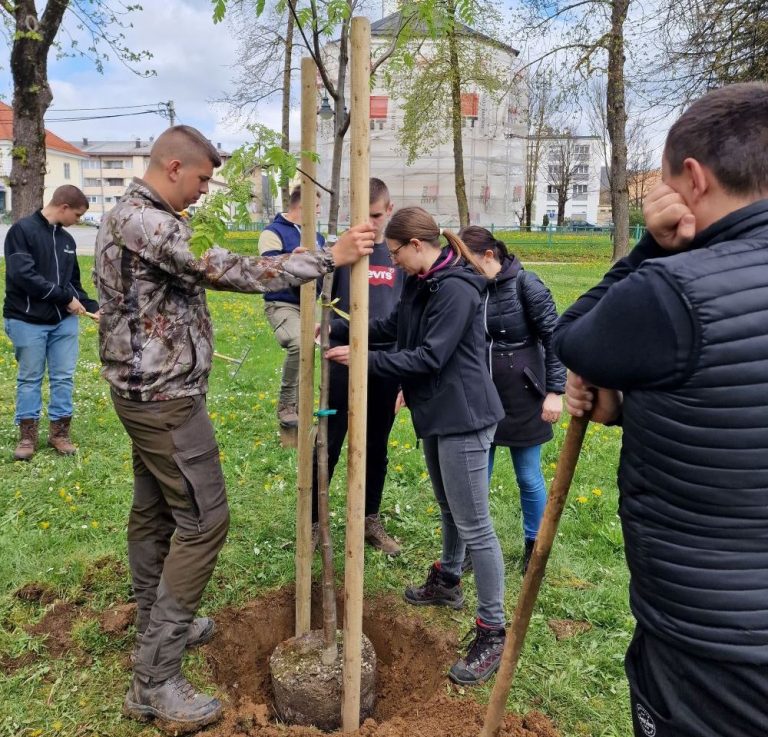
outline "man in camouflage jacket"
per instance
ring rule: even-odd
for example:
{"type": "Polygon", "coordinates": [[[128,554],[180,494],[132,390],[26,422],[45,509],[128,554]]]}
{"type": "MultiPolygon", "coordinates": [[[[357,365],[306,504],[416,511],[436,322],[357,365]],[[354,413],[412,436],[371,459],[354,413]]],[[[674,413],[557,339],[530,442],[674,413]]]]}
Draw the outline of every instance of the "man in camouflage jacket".
{"type": "Polygon", "coordinates": [[[137,600],[137,645],[133,654],[134,674],[123,708],[128,715],[140,719],[156,717],[192,730],[219,719],[222,707],[216,699],[197,692],[180,673],[184,648],[204,643],[213,636],[214,624],[210,618],[193,618],[228,531],[229,514],[218,448],[204,402],[212,354],[212,327],[204,289],[259,293],[300,285],[372,252],[373,230],[368,224],[352,227],[329,251],[264,258],[242,257],[214,247],[198,259],[189,251],[190,228],[178,213],[207,191],[213,168],[221,163],[217,152],[198,130],[176,125],[155,141],[145,179],[136,179],[102,222],[97,238],[94,277],[101,303],[100,350],[104,376],[110,384],[114,407],[133,443],[134,496],[128,524],[128,551],[134,592],[137,600]]]}

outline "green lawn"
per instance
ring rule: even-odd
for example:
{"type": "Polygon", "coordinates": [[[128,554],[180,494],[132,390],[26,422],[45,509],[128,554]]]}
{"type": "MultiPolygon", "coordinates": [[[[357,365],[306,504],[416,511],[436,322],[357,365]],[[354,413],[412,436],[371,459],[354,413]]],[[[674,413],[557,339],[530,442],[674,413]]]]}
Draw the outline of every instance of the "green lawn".
{"type": "MultiPolygon", "coordinates": [[[[106,637],[92,620],[78,619],[73,635],[81,654],[49,657],[44,642],[24,629],[44,616],[46,605],[22,601],[13,593],[26,583],[39,582],[82,612],[98,611],[127,599],[129,588],[125,560],[125,527],[132,489],[128,441],[112,409],[105,382],[98,375],[96,326],[83,320],[73,434],[82,451],[74,458],[60,458],[42,449],[30,464],[13,463],[10,456],[17,436],[13,418],[15,367],[10,341],[0,336],[0,659],[0,737],[65,735],[154,736],[156,730],[120,718],[120,706],[129,678],[124,659],[132,637],[106,637]],[[8,670],[8,660],[26,656],[23,667],[8,670]]],[[[508,706],[521,713],[537,707],[551,717],[566,737],[626,737],[631,731],[622,659],[633,625],[627,602],[627,575],[618,520],[615,472],[621,430],[595,426],[590,429],[508,706]],[[546,623],[552,618],[584,620],[592,626],[587,633],[558,643],[546,623]]],[[[236,357],[251,345],[249,358],[235,380],[228,375],[228,364],[215,362],[208,405],[217,430],[232,509],[232,530],[202,605],[206,613],[245,602],[266,590],[293,580],[293,511],[296,465],[294,452],[279,447],[274,412],[282,356],[263,317],[261,297],[210,293],[218,351],[236,357]]],[[[404,542],[404,554],[393,561],[369,550],[366,557],[366,592],[400,592],[406,582],[421,579],[439,549],[439,517],[407,411],[397,418],[391,441],[390,469],[382,509],[388,527],[404,542]]],[[[507,608],[511,615],[521,580],[518,571],[522,542],[519,502],[509,457],[500,453],[492,486],[493,513],[507,562],[507,608]]],[[[533,267],[553,289],[561,309],[601,277],[607,262],[574,265],[552,264],[533,267]]],[[[338,550],[343,543],[343,463],[332,485],[333,528],[338,550]]],[[[452,624],[461,636],[471,628],[475,586],[469,582],[467,608],[452,624]]],[[[560,423],[555,440],[545,449],[545,473],[550,479],[564,431],[560,423]]],[[[209,678],[202,656],[190,655],[186,669],[200,685],[209,678]]],[[[489,686],[475,690],[477,699],[487,700],[489,686]]],[[[90,263],[83,258],[83,273],[89,273],[90,263]]]]}
{"type": "MultiPolygon", "coordinates": [[[[524,261],[568,262],[591,263],[598,261],[607,262],[612,256],[612,243],[610,235],[604,232],[579,231],[573,232],[532,232],[496,230],[494,235],[507,244],[509,251],[516,254],[524,261]]],[[[230,232],[224,245],[234,251],[246,254],[257,254],[258,232],[240,231],[242,232],[230,232]]],[[[641,230],[633,228],[630,233],[630,244],[634,245],[641,230]]]]}

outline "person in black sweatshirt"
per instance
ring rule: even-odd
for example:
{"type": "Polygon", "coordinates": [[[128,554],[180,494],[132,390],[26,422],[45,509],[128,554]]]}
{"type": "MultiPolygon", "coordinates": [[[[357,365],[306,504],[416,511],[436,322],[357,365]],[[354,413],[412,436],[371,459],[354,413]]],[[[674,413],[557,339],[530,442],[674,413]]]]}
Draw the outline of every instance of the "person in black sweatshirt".
{"type": "Polygon", "coordinates": [[[12,343],[18,365],[15,422],[20,426],[20,438],[14,453],[15,460],[30,460],[36,451],[39,420],[42,408],[42,382],[47,365],[50,387],[48,410],[49,426],[48,444],[64,456],[77,452],[69,437],[73,406],[73,384],[78,352],[78,315],[88,314],[98,321],[98,303],[88,298],[82,287],[74,239],[64,228],[75,224],[89,207],[84,193],[73,185],[63,185],[54,191],[51,201],[40,210],[16,222],[7,232],[4,248],[6,264],[6,291],[3,310],[5,331],[12,343]]]}
{"type": "MultiPolygon", "coordinates": [[[[369,351],[369,373],[400,382],[417,436],[422,439],[428,473],[441,511],[442,531],[442,558],[431,565],[424,584],[406,587],[404,598],[415,606],[436,605],[462,609],[464,599],[460,573],[467,548],[473,559],[478,604],[475,635],[466,653],[450,668],[449,677],[458,684],[473,685],[485,681],[497,670],[505,641],[504,586],[504,562],[489,510],[488,455],[497,423],[504,417],[504,410],[485,363],[485,338],[483,320],[483,298],[488,282],[465,245],[453,232],[441,230],[429,213],[418,207],[406,207],[395,212],[384,232],[391,260],[408,274],[400,301],[388,317],[370,321],[370,343],[397,342],[394,351],[369,351]]],[[[339,345],[328,350],[326,357],[344,363],[348,361],[349,345],[339,345]]],[[[339,325],[333,336],[341,343],[348,340],[347,325],[339,325]]]]}
{"type": "MultiPolygon", "coordinates": [[[[398,379],[369,374],[367,412],[365,510],[365,540],[373,547],[391,556],[400,554],[400,545],[384,529],[379,513],[388,464],[388,442],[395,416],[395,408],[399,387],[398,379]]],[[[391,263],[384,237],[384,229],[393,209],[388,188],[382,180],[371,177],[369,221],[375,232],[375,243],[373,252],[369,257],[368,281],[369,285],[369,314],[372,319],[387,317],[395,308],[400,298],[405,274],[391,263]]],[[[328,417],[328,461],[330,481],[339,458],[348,427],[348,367],[332,361],[330,371],[329,406],[337,413],[328,417]]],[[[348,313],[350,301],[350,267],[335,269],[333,278],[332,297],[335,307],[341,312],[348,313]]],[[[313,541],[318,540],[318,489],[317,456],[315,452],[313,460],[313,490],[312,503],[313,541]]],[[[391,351],[394,347],[394,340],[370,344],[370,350],[391,351]]],[[[335,313],[331,323],[344,323],[346,319],[335,313]]]]}
{"type": "Polygon", "coordinates": [[[571,371],[566,388],[568,408],[576,416],[593,409],[593,421],[622,422],[623,438],[618,475],[621,520],[630,575],[630,604],[638,624],[625,660],[636,737],[756,737],[764,735],[768,718],[768,359],[768,83],[723,86],[694,102],[669,131],[663,156],[662,181],[645,201],[646,222],[656,241],[646,240],[563,315],[555,331],[554,348],[571,371]]]}

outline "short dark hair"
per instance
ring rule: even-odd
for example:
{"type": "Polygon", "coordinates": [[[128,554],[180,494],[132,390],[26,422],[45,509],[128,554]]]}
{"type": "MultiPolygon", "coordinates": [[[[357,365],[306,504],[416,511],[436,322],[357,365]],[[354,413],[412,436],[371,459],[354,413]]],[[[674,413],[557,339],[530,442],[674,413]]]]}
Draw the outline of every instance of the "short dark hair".
{"type": "Polygon", "coordinates": [[[73,185],[63,185],[54,190],[50,203],[53,206],[59,206],[66,205],[73,209],[78,209],[83,208],[87,210],[89,206],[88,200],[85,194],[77,187],[73,185]]]}
{"type": "Polygon", "coordinates": [[[295,207],[299,205],[301,201],[301,185],[296,185],[290,193],[289,197],[288,204],[289,209],[295,207]]]}
{"type": "Polygon", "coordinates": [[[383,180],[371,176],[369,186],[370,193],[369,198],[369,204],[372,205],[380,200],[385,199],[388,205],[390,202],[390,194],[387,186],[383,180]]]}
{"type": "Polygon", "coordinates": [[[159,164],[168,159],[177,159],[184,162],[190,157],[205,157],[215,168],[221,166],[222,160],[217,150],[213,145],[200,131],[193,127],[185,125],[178,125],[167,129],[157,138],[150,152],[150,163],[159,164]]]}
{"type": "Polygon", "coordinates": [[[752,82],[729,85],[712,91],[695,101],[672,126],[668,134],[664,152],[671,174],[681,174],[685,158],[692,158],[711,169],[717,179],[726,191],[738,195],[760,194],[768,190],[768,83],[752,82]]]}

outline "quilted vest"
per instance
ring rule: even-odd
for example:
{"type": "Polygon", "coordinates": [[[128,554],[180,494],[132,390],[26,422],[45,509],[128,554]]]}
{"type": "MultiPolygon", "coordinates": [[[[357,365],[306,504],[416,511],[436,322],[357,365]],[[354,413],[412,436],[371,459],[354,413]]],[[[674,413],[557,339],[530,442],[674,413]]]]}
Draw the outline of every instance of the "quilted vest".
{"type": "Polygon", "coordinates": [[[768,200],[763,210],[750,218],[748,228],[741,227],[737,240],[724,240],[708,247],[649,262],[647,267],[675,285],[691,309],[698,330],[687,377],[677,388],[627,392],[623,412],[624,438],[619,472],[620,510],[631,577],[630,603],[638,622],[678,648],[710,659],[768,665],[768,200]]]}

